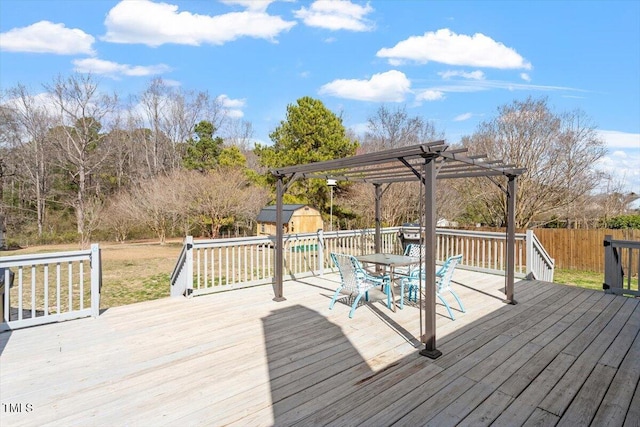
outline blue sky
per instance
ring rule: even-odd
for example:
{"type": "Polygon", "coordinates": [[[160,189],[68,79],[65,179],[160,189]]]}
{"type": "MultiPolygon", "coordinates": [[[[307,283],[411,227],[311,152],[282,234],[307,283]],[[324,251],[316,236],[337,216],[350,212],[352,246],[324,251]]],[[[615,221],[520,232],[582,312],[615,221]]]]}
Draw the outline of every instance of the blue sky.
{"type": "Polygon", "coordinates": [[[391,108],[406,106],[408,113],[432,120],[450,143],[472,133],[480,122],[496,117],[498,107],[517,99],[546,96],[555,112],[582,109],[595,123],[610,150],[599,166],[624,180],[626,189],[640,194],[640,1],[382,1],[348,1],[168,0],[164,2],[145,0],[118,1],[114,0],[0,0],[0,88],[6,89],[20,82],[36,92],[60,73],[91,72],[100,78],[102,89],[128,95],[141,92],[155,75],[188,90],[205,90],[220,98],[230,116],[252,122],[257,140],[268,142],[268,135],[285,117],[287,105],[306,95],[321,99],[330,110],[343,115],[345,125],[360,133],[371,115],[383,104],[391,108]]]}

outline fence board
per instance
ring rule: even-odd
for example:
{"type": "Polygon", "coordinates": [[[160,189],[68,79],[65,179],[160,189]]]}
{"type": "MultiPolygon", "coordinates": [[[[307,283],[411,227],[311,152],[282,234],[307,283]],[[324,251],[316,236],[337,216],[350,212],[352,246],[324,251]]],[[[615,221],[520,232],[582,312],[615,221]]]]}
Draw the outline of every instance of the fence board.
{"type": "MultiPolygon", "coordinates": [[[[606,235],[610,235],[616,240],[631,240],[640,241],[640,230],[626,230],[594,229],[590,230],[580,229],[534,229],[535,234],[544,247],[555,261],[556,268],[599,272],[604,274],[604,254],[603,243],[606,235]]],[[[636,259],[634,265],[638,265],[636,259]]],[[[632,273],[637,274],[637,270],[632,273]]]]}

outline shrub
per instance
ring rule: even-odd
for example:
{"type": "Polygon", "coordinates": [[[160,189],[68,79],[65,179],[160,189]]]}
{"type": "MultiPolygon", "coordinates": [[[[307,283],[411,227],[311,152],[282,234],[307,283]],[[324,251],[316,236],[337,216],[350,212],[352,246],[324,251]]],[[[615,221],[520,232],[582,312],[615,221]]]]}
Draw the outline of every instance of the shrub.
{"type": "Polygon", "coordinates": [[[607,228],[614,229],[640,229],[640,215],[621,215],[609,219],[606,223],[607,228]]]}

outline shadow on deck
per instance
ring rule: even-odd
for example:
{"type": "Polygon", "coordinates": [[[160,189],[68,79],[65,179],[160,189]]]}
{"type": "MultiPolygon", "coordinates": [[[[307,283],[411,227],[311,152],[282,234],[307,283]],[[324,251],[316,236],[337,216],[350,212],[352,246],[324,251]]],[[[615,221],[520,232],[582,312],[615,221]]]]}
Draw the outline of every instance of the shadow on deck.
{"type": "Polygon", "coordinates": [[[12,425],[40,425],[44,423],[96,425],[118,424],[295,425],[521,425],[525,424],[614,425],[631,424],[640,420],[638,382],[640,375],[640,311],[637,300],[594,291],[534,281],[519,282],[516,287],[517,306],[505,305],[500,301],[503,278],[462,271],[453,278],[467,309],[452,322],[439,304],[437,320],[438,346],[444,356],[434,360],[419,356],[415,336],[419,336],[419,309],[411,305],[393,314],[380,300],[359,306],[353,319],[348,319],[348,305],[338,303],[331,312],[327,307],[336,284],[333,275],[285,283],[285,302],[273,303],[270,286],[241,290],[191,299],[168,299],[111,309],[102,317],[14,331],[1,358],[2,403],[32,403],[34,411],[27,414],[0,414],[12,425]]]}

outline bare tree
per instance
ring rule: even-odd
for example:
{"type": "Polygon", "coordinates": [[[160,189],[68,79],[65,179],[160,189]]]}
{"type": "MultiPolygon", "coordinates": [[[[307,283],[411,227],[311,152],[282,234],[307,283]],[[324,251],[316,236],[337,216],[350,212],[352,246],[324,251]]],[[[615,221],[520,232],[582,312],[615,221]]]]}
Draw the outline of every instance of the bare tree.
{"type": "MultiPolygon", "coordinates": [[[[443,134],[436,130],[435,125],[419,116],[409,116],[405,106],[392,110],[383,105],[368,120],[368,129],[362,142],[362,152],[370,152],[429,142],[442,138],[443,134]]],[[[415,182],[395,183],[383,188],[384,193],[382,206],[381,219],[384,224],[391,225],[398,225],[404,222],[419,221],[419,207],[422,202],[421,186],[415,182]]],[[[356,212],[370,212],[367,216],[370,220],[366,225],[371,225],[373,221],[374,191],[370,185],[365,185],[364,188],[350,188],[346,189],[344,198],[340,198],[339,203],[351,208],[356,212]]]]}
{"type": "Polygon", "coordinates": [[[188,183],[187,172],[178,171],[169,176],[161,176],[150,179],[131,189],[132,203],[130,207],[132,214],[140,224],[144,224],[155,233],[162,245],[166,242],[166,238],[170,231],[175,228],[186,214],[190,196],[193,192],[187,187],[188,183]]]}
{"type": "Polygon", "coordinates": [[[52,97],[56,110],[57,127],[50,134],[57,149],[60,167],[68,173],[76,187],[75,198],[72,204],[76,213],[77,231],[84,242],[85,222],[85,203],[88,198],[90,178],[91,174],[98,170],[102,163],[108,157],[108,147],[102,146],[105,133],[101,133],[102,127],[116,107],[117,97],[100,93],[98,84],[91,75],[81,75],[77,74],[67,78],[58,77],[53,84],[46,86],[52,97]]]}
{"type": "Polygon", "coordinates": [[[153,177],[158,175],[162,172],[166,172],[169,155],[170,144],[169,139],[162,131],[165,111],[167,111],[170,100],[169,88],[162,79],[156,78],[150,82],[149,86],[145,90],[138,98],[141,108],[144,112],[144,117],[137,120],[137,127],[143,128],[148,126],[151,130],[149,139],[144,139],[146,150],[146,161],[149,172],[149,176],[153,177]]]}
{"type": "Polygon", "coordinates": [[[7,91],[8,100],[3,109],[2,121],[6,123],[13,122],[14,126],[11,139],[12,155],[17,166],[16,170],[29,182],[34,194],[38,235],[42,238],[46,212],[46,202],[50,189],[50,183],[52,164],[52,159],[51,155],[52,145],[47,136],[53,120],[51,115],[42,99],[39,100],[21,84],[7,91]],[[6,114],[12,114],[11,120],[6,114]]]}
{"type": "Polygon", "coordinates": [[[225,122],[224,126],[220,129],[220,133],[225,142],[225,144],[237,146],[243,153],[254,150],[253,149],[252,139],[254,134],[252,123],[245,120],[234,119],[230,119],[225,122]]]}
{"type": "MultiPolygon", "coordinates": [[[[605,154],[604,142],[597,138],[594,128],[581,112],[559,115],[550,110],[546,98],[536,99],[529,98],[524,101],[516,101],[498,108],[499,115],[490,121],[481,123],[474,135],[463,139],[463,143],[469,150],[469,154],[484,154],[493,159],[498,159],[527,169],[518,179],[516,227],[527,227],[535,217],[566,207],[594,188],[598,181],[594,171],[594,163],[605,154]]],[[[486,180],[472,180],[457,188],[462,193],[466,193],[468,202],[482,207],[481,213],[486,221],[493,225],[503,225],[506,217],[506,195],[495,184],[486,180]]]]}
{"type": "Polygon", "coordinates": [[[443,138],[443,134],[437,131],[433,122],[425,120],[419,116],[409,116],[404,105],[392,111],[383,105],[379,107],[375,114],[368,119],[368,128],[363,142],[363,146],[368,151],[376,151],[428,142],[443,138]]]}
{"type": "Polygon", "coordinates": [[[122,243],[127,240],[131,232],[138,224],[135,206],[137,202],[129,191],[122,191],[111,196],[108,201],[104,211],[103,219],[101,223],[102,228],[107,231],[113,233],[116,241],[122,243]]]}
{"type": "Polygon", "coordinates": [[[83,232],[81,235],[82,239],[80,243],[81,248],[86,248],[90,245],[94,232],[101,227],[103,220],[104,222],[105,204],[99,197],[92,195],[87,198],[84,203],[84,213],[83,218],[84,222],[83,227],[83,232]]]}
{"type": "Polygon", "coordinates": [[[252,185],[249,181],[244,171],[240,168],[221,167],[204,174],[192,173],[190,179],[191,194],[193,198],[191,205],[191,213],[194,218],[205,218],[210,228],[211,237],[218,238],[221,226],[230,226],[247,219],[254,219],[262,207],[268,202],[270,197],[266,189],[252,185]]]}
{"type": "Polygon", "coordinates": [[[147,146],[147,162],[150,172],[150,176],[155,176],[161,173],[168,173],[179,168],[181,163],[180,144],[184,142],[192,135],[195,125],[202,120],[206,120],[213,124],[215,128],[220,128],[225,118],[219,100],[211,96],[206,92],[187,91],[169,86],[160,78],[155,78],[137,99],[140,109],[143,113],[143,117],[139,118],[138,127],[149,127],[151,131],[149,140],[145,139],[147,146]]]}

